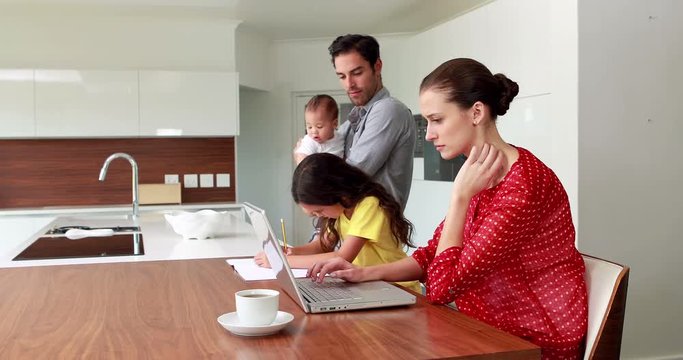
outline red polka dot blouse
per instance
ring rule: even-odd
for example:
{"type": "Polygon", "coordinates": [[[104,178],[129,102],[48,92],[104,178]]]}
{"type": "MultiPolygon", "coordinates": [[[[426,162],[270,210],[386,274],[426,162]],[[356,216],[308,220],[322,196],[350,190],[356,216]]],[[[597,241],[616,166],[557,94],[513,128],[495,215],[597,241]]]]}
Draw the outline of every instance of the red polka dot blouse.
{"type": "Polygon", "coordinates": [[[420,265],[426,275],[422,280],[426,285],[428,301],[440,304],[455,302],[459,311],[500,329],[528,340],[542,347],[543,358],[577,358],[587,328],[587,297],[582,257],[575,247],[575,232],[566,193],[555,173],[528,151],[518,147],[519,157],[501,183],[474,196],[470,202],[467,212],[462,246],[449,248],[435,256],[443,225],[439,225],[427,246],[417,249],[412,256],[420,265]]]}

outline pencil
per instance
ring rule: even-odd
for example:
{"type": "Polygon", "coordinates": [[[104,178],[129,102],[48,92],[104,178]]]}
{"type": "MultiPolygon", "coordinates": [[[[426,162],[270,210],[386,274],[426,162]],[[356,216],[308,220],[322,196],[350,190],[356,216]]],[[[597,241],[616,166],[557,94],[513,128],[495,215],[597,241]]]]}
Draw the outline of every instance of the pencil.
{"type": "Polygon", "coordinates": [[[285,227],[284,219],[280,218],[281,223],[281,227],[283,239],[284,251],[286,254],[288,248],[287,243],[285,227]]]}

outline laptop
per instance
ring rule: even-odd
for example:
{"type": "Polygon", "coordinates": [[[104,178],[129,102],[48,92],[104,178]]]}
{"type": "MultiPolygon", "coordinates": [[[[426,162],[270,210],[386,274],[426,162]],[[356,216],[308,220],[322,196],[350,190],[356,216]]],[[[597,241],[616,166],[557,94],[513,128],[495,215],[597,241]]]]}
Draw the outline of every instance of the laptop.
{"type": "Polygon", "coordinates": [[[307,278],[295,278],[266,216],[265,211],[249,203],[244,203],[244,208],[258,239],[262,241],[264,251],[272,268],[275,272],[278,285],[307,313],[319,313],[385,307],[415,304],[416,300],[414,295],[392,284],[382,281],[377,281],[358,283],[351,283],[337,278],[328,278],[321,284],[316,283],[307,278]]]}

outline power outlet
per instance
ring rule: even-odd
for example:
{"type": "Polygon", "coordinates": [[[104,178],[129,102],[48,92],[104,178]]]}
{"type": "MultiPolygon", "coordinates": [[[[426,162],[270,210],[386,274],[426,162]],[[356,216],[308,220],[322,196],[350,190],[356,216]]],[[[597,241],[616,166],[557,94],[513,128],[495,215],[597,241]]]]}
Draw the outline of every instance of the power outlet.
{"type": "Polygon", "coordinates": [[[197,174],[185,174],[184,177],[184,187],[187,188],[197,188],[198,186],[198,178],[197,174]]]}
{"type": "Polygon", "coordinates": [[[230,174],[224,173],[218,173],[220,174],[216,174],[216,187],[230,187],[230,174]]]}
{"type": "Polygon", "coordinates": [[[164,177],[164,183],[167,184],[175,184],[179,183],[179,175],[177,174],[165,174],[164,177]]]}
{"type": "Polygon", "coordinates": [[[211,188],[215,185],[214,184],[213,174],[200,174],[199,178],[200,180],[200,187],[205,188],[211,188]]]}

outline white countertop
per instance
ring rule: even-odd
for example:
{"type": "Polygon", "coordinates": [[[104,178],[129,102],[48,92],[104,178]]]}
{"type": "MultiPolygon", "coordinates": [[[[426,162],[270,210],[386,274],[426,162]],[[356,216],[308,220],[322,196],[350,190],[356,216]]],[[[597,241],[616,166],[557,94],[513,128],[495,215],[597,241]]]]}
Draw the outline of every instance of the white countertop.
{"type": "MultiPolygon", "coordinates": [[[[51,215],[60,216],[68,214],[84,214],[88,215],[96,213],[130,213],[132,210],[132,204],[121,204],[123,205],[94,206],[45,207],[25,208],[0,209],[0,216],[30,216],[51,215]]],[[[151,212],[179,210],[183,210],[187,211],[204,209],[227,210],[237,210],[242,208],[242,205],[238,203],[195,203],[191,204],[177,204],[155,205],[140,205],[139,208],[140,213],[151,212]]]]}
{"type": "Polygon", "coordinates": [[[0,238],[0,267],[17,267],[59,265],[128,262],[231,257],[252,256],[261,250],[261,243],[256,240],[252,227],[243,220],[240,204],[211,205],[203,204],[194,204],[189,206],[169,206],[141,209],[140,216],[135,220],[126,217],[126,208],[70,208],[65,211],[57,211],[53,209],[48,213],[37,210],[33,212],[13,213],[13,217],[24,219],[34,217],[40,229],[27,238],[18,237],[6,239],[0,238]],[[137,225],[141,227],[143,238],[144,255],[56,259],[11,261],[14,257],[22,251],[50,228],[76,222],[81,225],[98,226],[116,226],[137,225]],[[178,210],[191,211],[206,208],[235,210],[229,217],[231,231],[219,237],[201,240],[184,239],[173,230],[163,217],[164,213],[178,210]]]}

